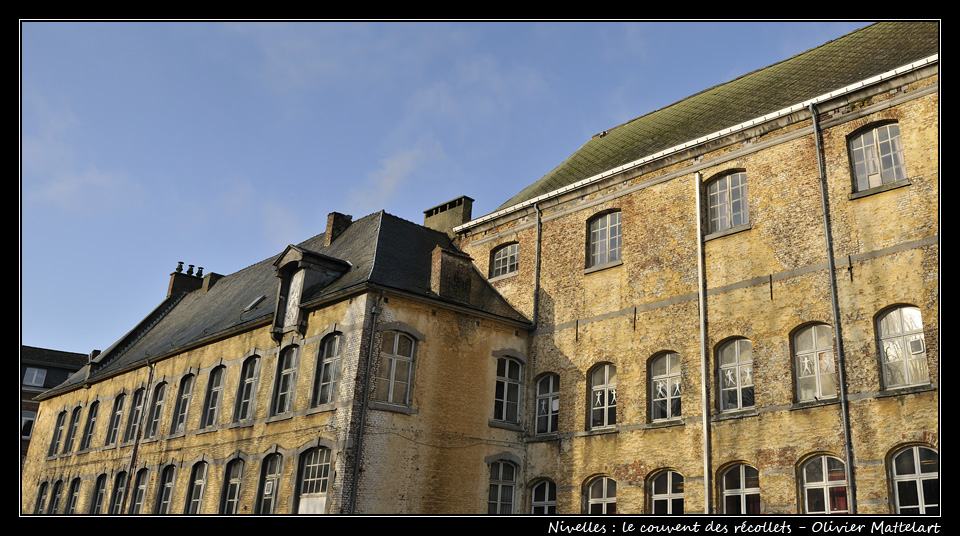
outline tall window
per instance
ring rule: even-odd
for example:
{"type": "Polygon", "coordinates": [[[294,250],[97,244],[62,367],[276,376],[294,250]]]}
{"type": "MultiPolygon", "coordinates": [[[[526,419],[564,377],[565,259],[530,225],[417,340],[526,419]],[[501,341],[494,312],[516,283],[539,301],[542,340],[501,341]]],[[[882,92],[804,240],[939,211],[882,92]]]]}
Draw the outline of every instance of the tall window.
{"type": "Polygon", "coordinates": [[[590,220],[588,227],[588,267],[597,266],[617,261],[621,259],[621,223],[620,212],[610,212],[590,220]]]}
{"type": "Polygon", "coordinates": [[[35,422],[36,416],[36,411],[31,411],[21,410],[21,439],[30,439],[35,422]]]}
{"type": "Polygon", "coordinates": [[[735,410],[754,406],[754,389],[753,378],[752,345],[748,339],[738,339],[725,344],[719,349],[720,359],[720,400],[721,410],[735,410]]]}
{"type": "Polygon", "coordinates": [[[335,401],[339,382],[342,347],[342,335],[333,333],[322,340],[314,388],[313,401],[313,406],[331,403],[335,401]]]}
{"type": "Polygon", "coordinates": [[[35,514],[39,515],[44,513],[46,509],[46,505],[48,490],[48,482],[42,482],[39,487],[37,496],[37,500],[35,504],[34,513],[35,514]]]}
{"type": "Polygon", "coordinates": [[[750,465],[739,464],[726,470],[721,477],[723,498],[723,514],[737,514],[756,515],[760,514],[760,497],[759,474],[758,470],[750,465]]]}
{"type": "Polygon", "coordinates": [[[202,512],[202,507],[207,478],[208,464],[202,461],[197,463],[193,466],[188,484],[187,494],[184,513],[189,514],[198,514],[202,512]]]}
{"type": "Polygon", "coordinates": [[[590,375],[591,400],[590,405],[590,428],[594,429],[612,426],[616,424],[616,393],[617,389],[616,368],[613,364],[606,363],[598,366],[593,369],[590,375]]]}
{"type": "Polygon", "coordinates": [[[515,423],[519,421],[519,408],[521,365],[517,360],[509,358],[497,358],[497,377],[495,391],[495,397],[494,420],[515,423]]]}
{"type": "Polygon", "coordinates": [[[119,394],[115,399],[108,427],[107,436],[104,445],[106,446],[115,444],[119,437],[119,433],[121,425],[125,400],[125,395],[119,394]]]}
{"type": "Polygon", "coordinates": [[[374,394],[375,400],[398,405],[409,405],[413,370],[413,363],[415,352],[415,340],[406,334],[396,331],[383,331],[382,335],[380,361],[376,376],[376,389],[374,394]]]}
{"type": "Polygon", "coordinates": [[[129,509],[129,514],[138,514],[142,511],[146,495],[146,491],[149,473],[147,469],[142,469],[136,473],[132,489],[132,494],[129,509]]]}
{"type": "Polygon", "coordinates": [[[59,452],[64,431],[65,423],[67,415],[66,411],[60,411],[57,416],[54,432],[48,452],[48,456],[54,456],[59,452]]]}
{"type": "Polygon", "coordinates": [[[82,482],[82,478],[74,478],[71,482],[67,498],[66,508],[64,513],[68,515],[72,515],[77,513],[77,506],[79,499],[80,490],[82,482]]]}
{"type": "Polygon", "coordinates": [[[497,248],[493,253],[490,275],[490,278],[517,272],[519,264],[518,244],[514,243],[497,248]]]}
{"type": "Polygon", "coordinates": [[[844,462],[834,456],[821,455],[815,457],[804,463],[801,469],[802,482],[803,486],[804,513],[811,514],[831,514],[848,513],[847,498],[847,487],[844,462]]]}
{"type": "Polygon", "coordinates": [[[211,371],[208,381],[207,390],[204,402],[203,410],[200,427],[203,428],[214,426],[217,424],[223,388],[223,380],[225,367],[219,366],[211,371]]]}
{"type": "Polygon", "coordinates": [[[556,514],[556,484],[549,480],[543,480],[538,483],[532,488],[531,495],[531,514],[556,514]]]}
{"type": "Polygon", "coordinates": [[[939,458],[937,453],[930,448],[919,446],[913,446],[901,450],[893,456],[892,465],[896,512],[902,514],[915,515],[919,514],[940,515],[939,501],[939,458]]]}
{"type": "Polygon", "coordinates": [[[541,434],[558,432],[559,398],[559,375],[552,373],[544,376],[537,383],[536,420],[536,433],[541,434]]]}
{"type": "Polygon", "coordinates": [[[171,433],[179,433],[185,431],[186,424],[195,378],[191,373],[182,378],[180,384],[174,410],[173,419],[171,425],[171,433]]]}
{"type": "Polygon", "coordinates": [[[236,399],[236,404],[234,417],[234,421],[238,422],[244,420],[253,418],[253,413],[259,369],[259,365],[260,361],[258,356],[251,356],[244,361],[241,371],[240,382],[236,399]]]}
{"type": "Polygon", "coordinates": [[[164,402],[165,397],[166,383],[160,383],[154,389],[153,395],[149,409],[145,433],[145,437],[155,437],[159,434],[164,402]]]}
{"type": "Polygon", "coordinates": [[[516,472],[516,466],[510,462],[500,461],[490,463],[490,477],[488,497],[488,514],[513,514],[516,472]]]}
{"type": "Polygon", "coordinates": [[[277,368],[277,372],[274,401],[272,415],[279,415],[293,410],[293,399],[296,387],[296,381],[298,361],[297,346],[289,346],[280,352],[277,368]]]}
{"type": "Polygon", "coordinates": [[[122,471],[115,476],[114,486],[111,497],[109,513],[113,515],[117,515],[122,514],[122,509],[124,502],[127,486],[127,473],[122,471]]]}
{"type": "Polygon", "coordinates": [[[651,382],[651,402],[652,420],[660,420],[681,417],[681,367],[679,355],[671,352],[663,354],[652,361],[650,366],[651,382]]]}
{"type": "Polygon", "coordinates": [[[57,514],[59,510],[63,491],[63,484],[62,480],[57,480],[54,484],[52,490],[49,508],[47,512],[49,514],[57,514]]]}
{"type": "Polygon", "coordinates": [[[746,172],[736,172],[724,176],[710,182],[707,187],[709,232],[718,232],[749,223],[746,172]]]}
{"type": "Polygon", "coordinates": [[[587,514],[596,515],[616,514],[616,481],[608,477],[598,477],[588,483],[586,494],[586,498],[587,514]]]}
{"type": "Polygon", "coordinates": [[[802,401],[818,400],[835,397],[837,393],[837,376],[833,351],[833,340],[832,331],[828,325],[818,324],[806,327],[797,332],[794,338],[795,364],[797,373],[798,391],[798,398],[802,401]]]}
{"type": "Polygon", "coordinates": [[[228,464],[226,468],[222,493],[221,494],[221,514],[234,514],[238,513],[238,507],[240,499],[240,494],[244,468],[244,462],[240,459],[235,459],[228,464]]]}
{"type": "Polygon", "coordinates": [[[300,469],[298,483],[298,513],[305,514],[323,514],[326,510],[326,496],[329,483],[331,453],[329,449],[318,447],[305,452],[300,459],[300,469]]]}
{"type": "Polygon", "coordinates": [[[861,133],[850,139],[849,148],[857,191],[862,191],[905,179],[906,174],[899,128],[896,122],[876,127],[861,133]]]}
{"type": "Polygon", "coordinates": [[[168,465],[161,471],[155,503],[154,514],[170,514],[170,507],[175,485],[175,475],[176,467],[173,465],[168,465]]]}
{"type": "Polygon", "coordinates": [[[99,407],[99,401],[93,401],[88,408],[87,420],[84,429],[79,449],[82,450],[89,448],[92,443],[92,439],[96,429],[97,418],[99,407]]]}
{"type": "Polygon", "coordinates": [[[95,482],[91,497],[89,514],[99,514],[103,513],[104,502],[106,493],[107,477],[105,474],[101,474],[97,478],[95,482]]]}
{"type": "Polygon", "coordinates": [[[282,472],[282,456],[276,453],[267,456],[263,461],[261,465],[261,471],[256,510],[256,514],[273,514],[275,510],[282,472]]]}
{"type": "Polygon", "coordinates": [[[66,436],[63,451],[63,455],[72,452],[77,435],[81,414],[81,409],[78,405],[71,413],[70,421],[66,431],[66,436]]]}
{"type": "Polygon", "coordinates": [[[131,412],[128,421],[124,437],[124,441],[131,441],[136,438],[141,422],[144,403],[145,389],[139,388],[134,392],[132,400],[131,412]]]}
{"type": "Polygon", "coordinates": [[[889,388],[929,383],[929,377],[923,331],[923,325],[920,310],[915,307],[899,307],[888,311],[878,318],[877,326],[885,386],[889,388]]]}
{"type": "Polygon", "coordinates": [[[672,515],[683,514],[684,510],[683,502],[684,484],[684,478],[680,473],[673,471],[663,471],[653,479],[651,492],[652,512],[655,515],[672,515]]]}

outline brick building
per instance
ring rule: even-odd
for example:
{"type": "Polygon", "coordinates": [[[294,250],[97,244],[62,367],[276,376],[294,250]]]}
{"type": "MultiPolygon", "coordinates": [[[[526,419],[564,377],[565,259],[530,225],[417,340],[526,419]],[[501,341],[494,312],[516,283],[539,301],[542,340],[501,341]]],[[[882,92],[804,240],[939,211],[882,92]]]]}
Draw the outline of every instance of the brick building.
{"type": "Polygon", "coordinates": [[[88,361],[88,356],[83,354],[21,345],[20,358],[21,390],[20,408],[21,424],[21,445],[20,449],[21,463],[25,460],[39,404],[34,398],[48,389],[56,386],[63,382],[73,373],[80,369],[88,361]]]}
{"type": "Polygon", "coordinates": [[[939,372],[938,23],[878,23],[596,135],[556,168],[488,215],[473,219],[469,197],[428,209],[423,227],[380,213],[357,220],[331,213],[325,233],[230,276],[172,273],[167,301],[75,377],[44,395],[22,481],[23,512],[388,513],[749,513],[939,513],[939,372]],[[83,425],[67,425],[78,408],[83,425]]]}

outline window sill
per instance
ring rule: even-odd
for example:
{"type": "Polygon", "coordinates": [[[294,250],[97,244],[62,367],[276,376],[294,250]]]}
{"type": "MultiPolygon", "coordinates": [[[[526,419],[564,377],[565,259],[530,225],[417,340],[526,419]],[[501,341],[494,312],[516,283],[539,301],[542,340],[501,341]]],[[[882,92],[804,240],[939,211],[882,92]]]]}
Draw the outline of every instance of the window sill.
{"type": "Polygon", "coordinates": [[[897,181],[860,191],[852,192],[849,198],[851,200],[857,199],[892,190],[911,185],[910,179],[904,179],[897,181]]]}
{"type": "Polygon", "coordinates": [[[718,421],[749,417],[755,417],[760,415],[755,407],[749,407],[751,408],[723,410],[720,414],[713,416],[712,421],[718,421]]]}
{"type": "Polygon", "coordinates": [[[306,414],[324,413],[325,412],[336,411],[337,407],[336,403],[332,402],[321,404],[312,407],[307,410],[306,414]]]}
{"type": "Polygon", "coordinates": [[[519,272],[517,271],[508,273],[488,278],[488,283],[492,283],[512,278],[517,276],[519,272]]]}
{"type": "Polygon", "coordinates": [[[790,410],[800,410],[817,407],[834,405],[839,403],[839,398],[835,396],[834,397],[819,399],[798,401],[794,403],[790,410]]]}
{"type": "Polygon", "coordinates": [[[372,401],[368,404],[370,409],[386,411],[411,415],[417,414],[419,412],[414,408],[382,402],[372,401]]]}
{"type": "Polygon", "coordinates": [[[595,436],[611,434],[615,434],[619,432],[618,428],[614,425],[615,426],[608,426],[600,428],[595,428],[584,431],[586,436],[595,436]]]}
{"type": "Polygon", "coordinates": [[[653,421],[647,425],[647,429],[666,428],[676,426],[683,426],[684,423],[681,417],[674,417],[670,418],[662,419],[653,421]]]}
{"type": "Polygon", "coordinates": [[[488,426],[513,431],[522,432],[523,428],[517,423],[510,422],[493,419],[488,421],[488,426]]]}
{"type": "Polygon", "coordinates": [[[584,274],[590,274],[623,265],[623,261],[622,258],[615,261],[589,267],[584,270],[584,274]]]}
{"type": "Polygon", "coordinates": [[[925,384],[905,386],[890,387],[880,392],[877,396],[877,398],[891,397],[937,390],[936,386],[930,383],[925,383],[925,384]]]}
{"type": "Polygon", "coordinates": [[[543,433],[539,434],[526,438],[526,442],[530,443],[541,442],[546,442],[555,441],[560,439],[559,433],[555,432],[549,433],[543,433]]]}
{"type": "Polygon", "coordinates": [[[752,226],[749,222],[747,223],[725,229],[720,231],[716,231],[705,235],[703,239],[705,242],[746,231],[751,230],[752,226]]]}

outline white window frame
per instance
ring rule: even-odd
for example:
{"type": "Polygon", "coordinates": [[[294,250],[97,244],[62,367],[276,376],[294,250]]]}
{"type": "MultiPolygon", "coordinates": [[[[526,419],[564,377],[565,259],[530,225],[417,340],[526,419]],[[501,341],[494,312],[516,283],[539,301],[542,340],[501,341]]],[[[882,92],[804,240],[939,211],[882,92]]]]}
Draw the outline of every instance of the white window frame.
{"type": "Polygon", "coordinates": [[[185,432],[187,424],[189,409],[196,378],[194,374],[189,374],[181,378],[175,403],[170,433],[176,434],[185,432]]]}
{"type": "Polygon", "coordinates": [[[814,324],[804,327],[796,332],[793,338],[794,360],[797,379],[797,396],[799,401],[811,401],[836,398],[837,394],[837,377],[836,362],[834,356],[834,340],[832,329],[827,324],[814,324]]]}
{"type": "Polygon", "coordinates": [[[487,514],[502,515],[513,514],[516,495],[516,479],[518,472],[518,466],[508,461],[493,461],[489,467],[490,478],[489,483],[487,514]]]}
{"type": "Polygon", "coordinates": [[[31,367],[26,367],[24,373],[22,385],[33,387],[43,387],[44,385],[46,373],[46,369],[31,367]]]}
{"type": "Polygon", "coordinates": [[[176,466],[172,465],[167,465],[161,471],[158,480],[158,485],[154,509],[154,513],[160,515],[165,514],[169,515],[176,483],[176,466]]]}
{"type": "Polygon", "coordinates": [[[651,514],[656,515],[679,515],[684,513],[684,476],[678,472],[671,470],[658,472],[651,481],[651,514]]]}
{"type": "Polygon", "coordinates": [[[599,476],[589,481],[586,487],[585,514],[594,515],[612,515],[617,513],[616,491],[617,485],[616,480],[606,476],[599,476]]]}
{"type": "Polygon", "coordinates": [[[738,171],[725,174],[710,181],[707,185],[708,228],[710,233],[720,232],[746,225],[750,222],[746,171],[738,171]]]}
{"type": "Polygon", "coordinates": [[[271,415],[273,416],[285,414],[293,411],[296,389],[299,358],[299,346],[291,345],[282,349],[278,356],[276,370],[276,377],[271,415]]]}
{"type": "Polygon", "coordinates": [[[114,477],[114,486],[112,491],[110,500],[109,513],[113,515],[117,515],[122,514],[122,509],[126,492],[127,484],[127,472],[121,471],[114,477]]]}
{"type": "Polygon", "coordinates": [[[383,403],[408,407],[412,404],[412,390],[414,378],[414,364],[418,341],[410,335],[402,331],[394,330],[386,330],[381,332],[381,341],[380,360],[375,379],[376,386],[374,400],[383,403]]]}
{"type": "Polygon", "coordinates": [[[48,456],[54,456],[58,454],[60,449],[66,423],[67,412],[64,409],[57,414],[56,423],[54,427],[54,433],[52,437],[48,452],[48,456]]]}
{"type": "Polygon", "coordinates": [[[79,450],[84,450],[91,447],[94,435],[96,431],[96,425],[98,417],[98,413],[100,404],[99,401],[94,401],[88,406],[86,422],[84,426],[83,435],[79,446],[79,450]]]}
{"type": "Polygon", "coordinates": [[[266,515],[275,513],[279,494],[283,468],[283,456],[277,452],[264,457],[261,466],[261,471],[260,480],[258,488],[256,514],[266,515]]]}
{"type": "Polygon", "coordinates": [[[923,329],[923,320],[919,308],[911,306],[899,306],[886,310],[877,318],[876,329],[879,341],[878,345],[882,366],[885,389],[897,388],[929,384],[929,373],[923,329]]]}
{"type": "Polygon", "coordinates": [[[515,242],[497,247],[493,252],[492,257],[490,274],[490,278],[493,278],[517,273],[519,268],[519,244],[515,242]]]}
{"type": "Polygon", "coordinates": [[[862,192],[907,179],[902,143],[898,124],[894,122],[874,126],[857,132],[848,142],[855,192],[862,192]]]}
{"type": "Polygon", "coordinates": [[[132,495],[128,511],[129,514],[137,514],[141,513],[146,499],[146,495],[149,478],[149,470],[145,468],[138,470],[135,475],[132,487],[132,495]]]}
{"type": "Polygon", "coordinates": [[[239,508],[245,464],[243,459],[238,458],[233,460],[226,465],[224,475],[223,490],[221,494],[221,514],[235,514],[239,513],[239,508]]]}
{"type": "Polygon", "coordinates": [[[611,428],[617,425],[617,381],[616,377],[617,369],[613,363],[602,363],[592,368],[590,372],[590,393],[588,423],[591,430],[611,428]]]}
{"type": "Polygon", "coordinates": [[[104,503],[106,499],[107,475],[103,473],[96,478],[94,483],[94,487],[92,491],[89,512],[91,514],[99,514],[103,513],[104,503]]]}
{"type": "Polygon", "coordinates": [[[540,378],[537,383],[536,418],[535,430],[537,434],[549,434],[558,432],[559,417],[559,375],[555,373],[549,373],[540,378]]]}
{"type": "Polygon", "coordinates": [[[146,390],[143,388],[138,388],[133,393],[132,398],[131,411],[128,420],[123,439],[124,442],[135,440],[140,427],[145,401],[145,394],[146,390]]]}
{"type": "Polygon", "coordinates": [[[835,456],[825,455],[818,455],[803,463],[800,470],[803,490],[803,512],[807,514],[842,514],[849,513],[849,507],[847,493],[847,485],[844,462],[835,456]],[[818,496],[822,501],[822,505],[817,502],[818,496]],[[837,501],[842,497],[842,505],[837,501]]]}
{"type": "Polygon", "coordinates": [[[682,414],[682,387],[681,360],[679,354],[674,352],[665,352],[654,358],[650,364],[651,384],[651,421],[661,421],[679,418],[682,414]]]}
{"type": "Polygon", "coordinates": [[[52,515],[57,514],[59,509],[63,491],[63,480],[57,480],[53,485],[50,498],[50,502],[47,513],[52,515]]]}
{"type": "Polygon", "coordinates": [[[223,366],[217,366],[210,371],[201,419],[200,428],[202,429],[215,426],[218,424],[220,408],[223,395],[224,381],[226,368],[223,366]]]}
{"type": "Polygon", "coordinates": [[[721,477],[723,502],[722,506],[724,514],[735,515],[760,515],[760,498],[759,471],[751,465],[740,463],[725,470],[721,477]]]}
{"type": "Polygon", "coordinates": [[[724,344],[718,349],[720,393],[720,411],[734,411],[755,407],[755,389],[753,372],[752,345],[751,341],[747,339],[734,339],[724,344]],[[728,397],[730,393],[736,395],[735,402],[728,397]]]}
{"type": "Polygon", "coordinates": [[[163,410],[165,399],[165,393],[167,385],[165,382],[160,382],[153,390],[150,407],[147,419],[147,426],[145,432],[144,437],[149,438],[155,437],[160,433],[163,410]]]}
{"type": "Polygon", "coordinates": [[[66,430],[66,434],[62,454],[66,455],[72,452],[76,439],[82,412],[82,408],[78,406],[71,411],[70,420],[66,430]]]}
{"type": "Polygon", "coordinates": [[[343,350],[343,337],[341,333],[332,333],[322,339],[317,362],[315,382],[312,406],[318,406],[335,402],[337,397],[340,378],[340,372],[343,350]]]}
{"type": "Polygon", "coordinates": [[[498,357],[497,362],[494,409],[494,420],[510,423],[518,423],[520,416],[520,396],[523,365],[520,361],[507,357],[498,357]]]}
{"type": "Polygon", "coordinates": [[[315,447],[306,451],[300,456],[299,473],[297,481],[297,514],[326,514],[326,497],[332,478],[331,450],[324,447],[315,447]]]}
{"type": "Polygon", "coordinates": [[[76,509],[79,499],[82,483],[82,479],[78,477],[72,480],[68,492],[68,500],[64,514],[71,515],[78,513],[76,509]]]}
{"type": "Polygon", "coordinates": [[[531,514],[536,515],[540,514],[551,515],[556,514],[556,484],[550,480],[546,479],[538,482],[531,488],[531,514]]]}
{"type": "Polygon", "coordinates": [[[619,210],[615,210],[598,215],[589,220],[587,231],[587,268],[602,266],[620,261],[622,257],[622,237],[621,214],[619,210]]]}
{"type": "Polygon", "coordinates": [[[256,394],[259,379],[260,357],[256,355],[247,358],[243,363],[237,392],[236,403],[234,414],[234,421],[238,422],[254,418],[256,394]]]}
{"type": "Polygon", "coordinates": [[[919,445],[915,445],[898,450],[891,459],[891,477],[893,481],[895,509],[897,514],[910,515],[939,515],[941,499],[939,485],[939,454],[931,448],[919,445]],[[916,498],[916,504],[903,505],[908,491],[916,498]]]}
{"type": "Polygon", "coordinates": [[[187,491],[184,509],[184,514],[198,514],[202,513],[203,503],[209,468],[209,463],[201,461],[194,464],[191,470],[190,479],[187,484],[187,491]]]}

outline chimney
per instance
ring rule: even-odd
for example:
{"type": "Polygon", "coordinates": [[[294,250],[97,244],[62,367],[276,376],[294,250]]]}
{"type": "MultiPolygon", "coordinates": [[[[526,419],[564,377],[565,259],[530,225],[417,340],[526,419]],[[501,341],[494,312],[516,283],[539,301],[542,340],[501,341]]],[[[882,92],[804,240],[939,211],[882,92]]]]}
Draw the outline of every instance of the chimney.
{"type": "Polygon", "coordinates": [[[175,271],[171,275],[167,296],[168,298],[174,294],[187,293],[201,288],[203,280],[200,274],[202,274],[202,266],[198,271],[198,275],[193,274],[194,265],[189,265],[185,274],[183,271],[183,262],[180,261],[175,271]]]}
{"type": "Polygon", "coordinates": [[[469,302],[471,291],[471,283],[473,267],[471,257],[463,253],[438,246],[432,251],[431,266],[431,290],[440,297],[464,303],[469,302]]]}
{"type": "Polygon", "coordinates": [[[464,224],[471,220],[473,199],[466,196],[462,196],[458,198],[424,211],[424,226],[445,233],[451,238],[455,238],[454,227],[464,224]]]}
{"type": "Polygon", "coordinates": [[[343,232],[347,229],[351,223],[353,216],[341,214],[336,212],[330,212],[328,216],[324,240],[324,247],[328,246],[343,232]]]}
{"type": "MultiPolygon", "coordinates": [[[[220,279],[225,276],[214,273],[209,273],[203,277],[201,287],[203,294],[209,291],[216,283],[220,279]]],[[[198,275],[199,278],[199,272],[198,275]]]]}

